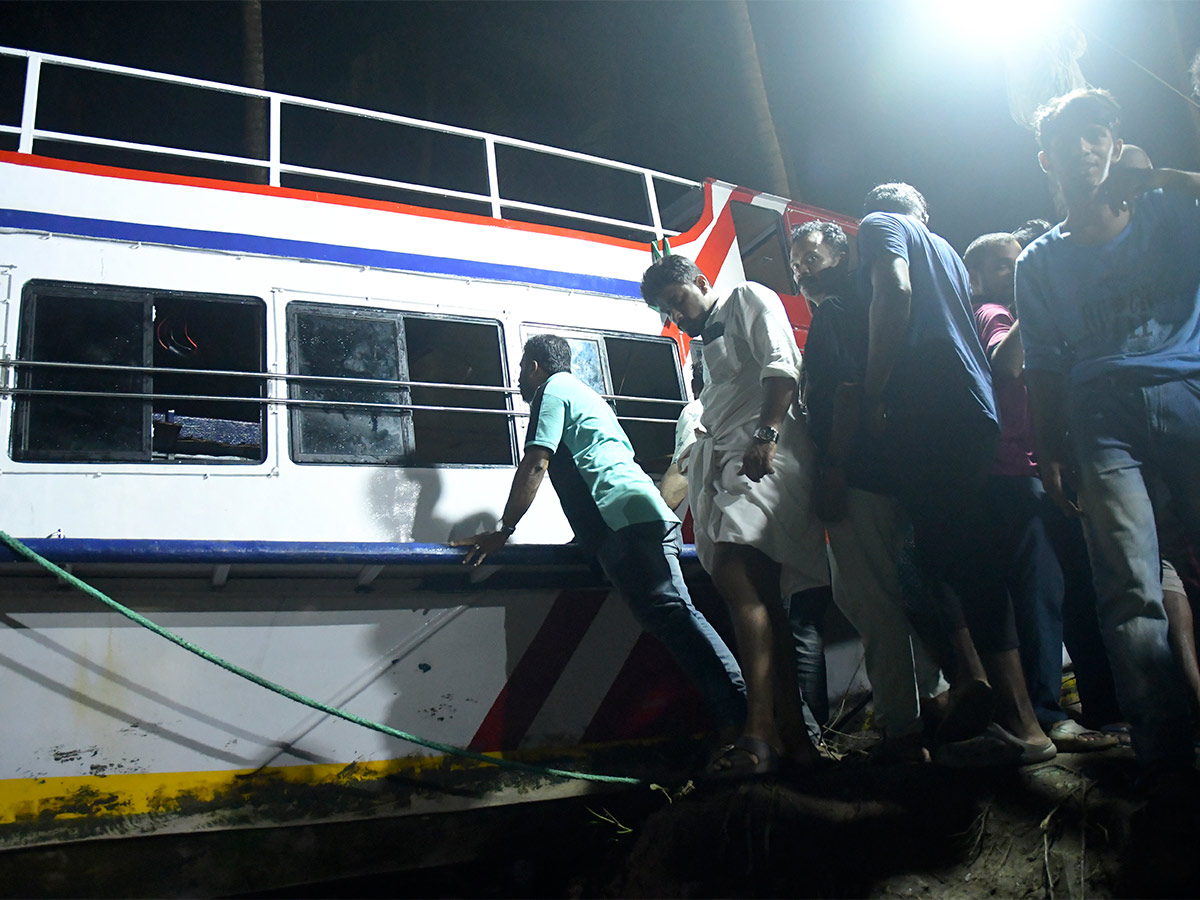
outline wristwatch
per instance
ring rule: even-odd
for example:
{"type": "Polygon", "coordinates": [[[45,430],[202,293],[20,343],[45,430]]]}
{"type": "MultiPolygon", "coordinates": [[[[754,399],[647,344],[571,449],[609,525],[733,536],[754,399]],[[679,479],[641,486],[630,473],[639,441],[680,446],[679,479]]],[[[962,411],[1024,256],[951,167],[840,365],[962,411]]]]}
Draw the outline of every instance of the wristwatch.
{"type": "Polygon", "coordinates": [[[756,429],[753,435],[753,439],[759,443],[777,443],[779,438],[779,430],[770,426],[763,426],[756,429]]]}
{"type": "Polygon", "coordinates": [[[497,525],[496,531],[509,536],[514,535],[516,526],[506,526],[502,519],[497,525]]]}

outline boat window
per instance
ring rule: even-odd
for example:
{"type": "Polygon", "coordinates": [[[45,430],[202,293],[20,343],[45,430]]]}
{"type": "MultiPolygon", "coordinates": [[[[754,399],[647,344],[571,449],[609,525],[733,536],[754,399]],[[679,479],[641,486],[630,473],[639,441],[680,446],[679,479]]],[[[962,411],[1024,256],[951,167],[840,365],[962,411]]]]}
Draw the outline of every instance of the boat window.
{"type": "Polygon", "coordinates": [[[730,207],[741,253],[743,268],[747,280],[760,283],[781,294],[791,295],[796,293],[790,270],[789,247],[789,237],[785,230],[783,216],[775,210],[732,200],[730,207]]]}
{"type": "Polygon", "coordinates": [[[571,350],[572,358],[572,373],[586,385],[602,395],[610,393],[601,361],[600,339],[590,339],[564,335],[571,350]]]}
{"type": "Polygon", "coordinates": [[[18,359],[17,394],[14,409],[12,457],[21,461],[222,462],[259,462],[265,458],[265,380],[255,375],[265,372],[265,303],[259,298],[201,294],[93,284],[31,281],[23,288],[18,359]]]}
{"type": "Polygon", "coordinates": [[[406,316],[404,321],[409,357],[410,375],[412,382],[427,382],[430,386],[412,386],[412,401],[415,406],[441,407],[433,410],[416,409],[413,413],[415,440],[411,464],[424,465],[441,463],[513,465],[513,441],[510,416],[505,411],[510,409],[509,395],[502,391],[480,391],[467,388],[434,387],[439,384],[502,387],[505,383],[499,324],[406,316]],[[496,410],[492,413],[460,410],[496,410]]]}
{"type": "Polygon", "coordinates": [[[679,402],[685,399],[679,373],[679,362],[676,343],[668,339],[617,338],[609,336],[604,339],[612,382],[612,394],[618,397],[614,402],[616,412],[642,464],[653,470],[658,468],[657,462],[665,458],[668,464],[674,449],[675,424],[682,408],[679,402]],[[652,400],[677,401],[673,403],[657,403],[652,400]]]}
{"type": "Polygon", "coordinates": [[[685,400],[677,344],[671,338],[600,334],[585,336],[577,332],[535,327],[526,331],[526,337],[539,333],[555,333],[567,340],[572,352],[572,373],[591,388],[607,398],[634,448],[637,461],[650,472],[664,472],[673,452],[675,424],[685,400]]]}
{"type": "Polygon", "coordinates": [[[514,453],[509,394],[506,389],[499,323],[435,318],[387,310],[299,302],[288,305],[290,398],[298,402],[290,410],[292,459],[304,463],[431,465],[513,465],[514,453]]]}

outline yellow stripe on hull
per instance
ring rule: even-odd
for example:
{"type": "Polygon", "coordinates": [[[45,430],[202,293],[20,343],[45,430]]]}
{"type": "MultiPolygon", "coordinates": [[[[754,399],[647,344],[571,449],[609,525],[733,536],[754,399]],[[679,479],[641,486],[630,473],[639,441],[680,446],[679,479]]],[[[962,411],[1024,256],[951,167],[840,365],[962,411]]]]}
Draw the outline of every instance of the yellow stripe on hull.
{"type": "Polygon", "coordinates": [[[389,760],[216,771],[91,775],[83,776],[0,780],[0,825],[48,819],[65,819],[146,814],[163,815],[194,812],[200,806],[228,801],[250,803],[256,794],[269,783],[296,785],[345,785],[373,781],[393,775],[418,776],[425,772],[475,768],[482,764],[469,761],[462,762],[437,755],[389,760]]]}

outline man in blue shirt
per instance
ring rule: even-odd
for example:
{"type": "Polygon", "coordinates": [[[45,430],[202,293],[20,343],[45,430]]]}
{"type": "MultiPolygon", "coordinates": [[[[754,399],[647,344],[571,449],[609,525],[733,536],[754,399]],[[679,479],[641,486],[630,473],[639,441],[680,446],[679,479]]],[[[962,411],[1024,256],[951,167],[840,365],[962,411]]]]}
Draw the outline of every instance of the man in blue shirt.
{"type": "Polygon", "coordinates": [[[528,339],[521,362],[519,387],[523,398],[532,405],[524,454],[515,474],[499,528],[453,544],[470,547],[463,564],[477,564],[504,545],[531,504],[547,471],[578,542],[594,552],[603,572],[628,604],[639,623],[665,645],[686,673],[695,681],[723,742],[739,732],[745,713],[745,684],[733,654],[692,603],[679,566],[680,524],[649,477],[635,461],[633,448],[608,404],[571,373],[571,350],[565,338],[544,334],[528,339]]]}
{"type": "Polygon", "coordinates": [[[1168,510],[1195,541],[1200,531],[1200,175],[1167,169],[1109,168],[1123,150],[1117,131],[1121,109],[1109,93],[1089,88],[1058,97],[1039,112],[1039,162],[1061,187],[1068,217],[1028,247],[1017,261],[1016,294],[1040,467],[1047,492],[1063,507],[1071,507],[1064,488],[1068,478],[1078,491],[1098,598],[1100,619],[1121,706],[1133,726],[1134,747],[1141,763],[1158,768],[1190,767],[1193,757],[1191,721],[1177,667],[1171,656],[1163,601],[1157,524],[1168,510]]]}
{"type": "Polygon", "coordinates": [[[989,366],[974,326],[967,270],[948,242],[927,228],[928,212],[924,197],[912,185],[893,183],[876,186],[868,195],[858,235],[861,295],[870,298],[868,355],[862,390],[865,427],[887,439],[897,497],[912,520],[918,564],[940,590],[941,610],[955,656],[956,668],[949,715],[940,737],[951,742],[988,728],[988,736],[975,746],[935,757],[949,764],[1033,763],[1051,758],[1056,751],[1036,720],[1025,686],[1011,602],[983,541],[989,514],[984,488],[999,436],[989,366]],[[991,689],[995,690],[995,723],[989,726],[991,689]]]}

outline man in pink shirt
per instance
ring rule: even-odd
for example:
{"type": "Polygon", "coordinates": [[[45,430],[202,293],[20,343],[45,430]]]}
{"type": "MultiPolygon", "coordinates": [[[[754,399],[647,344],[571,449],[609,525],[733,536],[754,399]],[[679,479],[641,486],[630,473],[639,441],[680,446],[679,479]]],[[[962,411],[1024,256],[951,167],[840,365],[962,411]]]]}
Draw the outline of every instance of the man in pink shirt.
{"type": "Polygon", "coordinates": [[[1064,577],[1047,532],[1045,515],[1049,507],[1033,455],[1033,436],[1023,375],[1024,359],[1017,321],[1013,313],[1015,262],[1022,248],[1010,233],[995,233],[976,238],[963,256],[969,274],[977,330],[991,366],[994,394],[1000,421],[1000,436],[988,488],[993,534],[987,535],[1013,604],[1022,666],[1029,695],[1038,722],[1060,751],[1099,750],[1117,743],[1117,737],[1085,729],[1066,715],[1061,705],[1064,577]]]}

